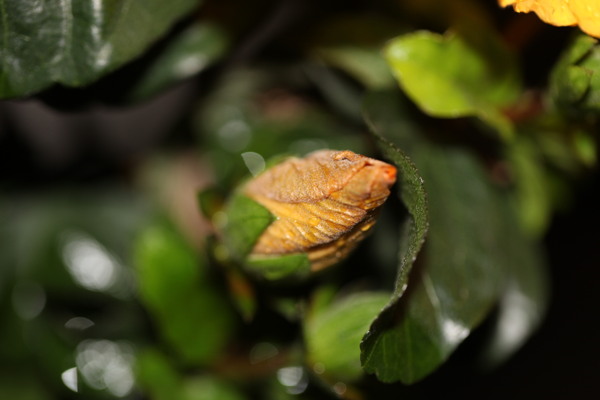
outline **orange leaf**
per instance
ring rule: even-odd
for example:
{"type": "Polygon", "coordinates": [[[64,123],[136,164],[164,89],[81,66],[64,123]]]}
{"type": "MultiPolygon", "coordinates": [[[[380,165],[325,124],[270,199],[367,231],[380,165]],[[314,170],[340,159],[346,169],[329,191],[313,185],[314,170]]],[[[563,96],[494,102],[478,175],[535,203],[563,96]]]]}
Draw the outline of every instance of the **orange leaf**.
{"type": "Polygon", "coordinates": [[[254,247],[251,256],[279,255],[304,252],[308,255],[313,270],[319,270],[337,262],[347,255],[366,234],[374,224],[377,210],[385,202],[396,179],[396,168],[389,164],[347,151],[321,150],[310,154],[303,159],[291,158],[269,169],[249,182],[243,191],[246,195],[269,210],[277,218],[261,235],[254,247]]]}
{"type": "Polygon", "coordinates": [[[516,12],[535,12],[543,21],[556,26],[563,26],[578,25],[586,33],[591,36],[600,37],[600,0],[499,0],[499,4],[503,7],[512,5],[516,12]]]}

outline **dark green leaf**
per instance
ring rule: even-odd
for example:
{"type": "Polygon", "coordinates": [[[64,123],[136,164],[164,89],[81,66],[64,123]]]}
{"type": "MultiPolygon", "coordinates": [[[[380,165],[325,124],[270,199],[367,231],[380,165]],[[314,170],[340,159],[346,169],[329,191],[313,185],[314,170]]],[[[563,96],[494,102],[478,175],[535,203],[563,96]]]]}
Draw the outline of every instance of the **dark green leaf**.
{"type": "Polygon", "coordinates": [[[81,86],[89,83],[140,55],[150,44],[166,33],[173,23],[199,5],[197,0],[174,0],[166,2],[161,0],[125,0],[121,1],[107,0],[82,0],[72,1],[52,0],[41,2],[34,0],[0,0],[0,52],[0,98],[23,96],[38,91],[56,82],[69,86],[81,86]]]}
{"type": "Polygon", "coordinates": [[[165,225],[157,225],[147,228],[140,238],[137,248],[136,264],[138,272],[140,298],[152,314],[158,327],[164,338],[178,353],[185,362],[193,364],[204,364],[211,361],[220,353],[230,337],[235,320],[233,311],[205,270],[205,260],[192,249],[177,232],[165,225]]]}
{"type": "Polygon", "coordinates": [[[547,310],[549,299],[549,277],[547,273],[541,252],[537,245],[517,233],[507,238],[506,243],[509,247],[506,252],[511,261],[507,284],[500,298],[494,331],[489,341],[488,346],[483,355],[484,360],[488,367],[496,365],[504,361],[517,351],[538,327],[547,310]]]}
{"type": "Polygon", "coordinates": [[[458,34],[450,34],[443,36],[425,31],[421,31],[404,35],[393,40],[385,49],[385,56],[401,86],[412,100],[425,112],[436,117],[454,117],[477,116],[505,135],[509,135],[511,128],[509,121],[501,114],[500,108],[515,100],[519,92],[519,81],[517,71],[510,55],[490,32],[477,32],[490,40],[482,42],[481,38],[466,37],[458,34]]]}
{"type": "Polygon", "coordinates": [[[381,56],[379,50],[354,46],[337,46],[339,47],[323,48],[318,50],[318,54],[324,61],[349,73],[368,88],[375,89],[387,88],[392,86],[394,81],[389,67],[381,56]]]}
{"type": "MultiPolygon", "coordinates": [[[[420,255],[421,265],[410,277],[409,289],[402,298],[382,313],[363,342],[362,362],[366,371],[376,373],[379,379],[386,382],[400,380],[407,384],[421,379],[438,367],[486,316],[500,296],[515,261],[528,262],[531,248],[520,229],[513,210],[506,195],[493,186],[477,160],[465,150],[455,147],[441,147],[417,135],[414,130],[400,131],[394,128],[393,120],[400,118],[402,106],[393,93],[373,95],[366,104],[366,112],[375,131],[407,149],[419,169],[427,191],[429,206],[429,231],[424,250],[420,255]]],[[[404,273],[400,267],[399,276],[404,273]]]]}
{"type": "Polygon", "coordinates": [[[578,115],[591,111],[596,112],[600,109],[600,48],[597,44],[597,40],[586,35],[578,35],[567,49],[555,66],[551,74],[550,93],[555,103],[561,110],[578,115]]]}
{"type": "Polygon", "coordinates": [[[207,23],[196,23],[181,33],[172,41],[150,68],[146,71],[142,79],[138,82],[130,95],[131,100],[140,100],[150,97],[174,83],[193,76],[208,67],[222,55],[227,47],[228,43],[225,33],[215,26],[207,23]]]}
{"type": "Polygon", "coordinates": [[[354,381],[362,376],[362,369],[360,363],[360,350],[359,345],[362,337],[375,316],[389,300],[389,293],[377,293],[361,292],[340,299],[325,307],[321,307],[307,319],[305,327],[305,337],[310,365],[316,365],[329,380],[347,382],[354,381]]]}

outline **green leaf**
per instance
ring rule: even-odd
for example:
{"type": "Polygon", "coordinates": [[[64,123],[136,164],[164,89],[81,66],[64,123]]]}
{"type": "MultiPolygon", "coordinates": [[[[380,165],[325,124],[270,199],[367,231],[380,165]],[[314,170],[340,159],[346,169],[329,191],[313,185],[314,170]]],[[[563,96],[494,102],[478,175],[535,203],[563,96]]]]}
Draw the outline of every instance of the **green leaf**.
{"type": "Polygon", "coordinates": [[[306,254],[301,253],[278,256],[255,256],[249,255],[255,243],[266,228],[276,219],[266,208],[239,192],[235,192],[227,203],[225,210],[226,222],[222,228],[223,232],[224,243],[234,260],[242,264],[245,269],[254,274],[268,280],[278,280],[290,278],[304,278],[310,274],[311,265],[306,254]]]}
{"type": "Polygon", "coordinates": [[[507,146],[507,155],[515,175],[515,200],[521,224],[527,232],[537,237],[545,232],[550,220],[553,209],[552,198],[547,175],[541,155],[537,147],[537,143],[531,141],[524,137],[518,137],[507,146]]]}
{"type": "Polygon", "coordinates": [[[502,115],[500,108],[514,101],[520,92],[517,70],[510,56],[491,32],[478,32],[489,41],[453,33],[443,36],[425,31],[421,31],[401,36],[391,41],[385,49],[385,56],[401,86],[407,94],[423,111],[432,116],[446,118],[476,116],[505,135],[509,135],[512,128],[508,120],[502,115]]]}
{"type": "Polygon", "coordinates": [[[137,384],[154,400],[182,400],[181,389],[181,379],[178,373],[165,355],[155,349],[146,349],[138,354],[136,358],[135,371],[137,384]]]}
{"type": "Polygon", "coordinates": [[[154,349],[147,349],[139,355],[136,364],[136,373],[138,383],[146,394],[150,395],[151,400],[244,400],[245,398],[231,383],[209,375],[185,377],[178,371],[174,367],[165,355],[154,349]]]}
{"type": "Polygon", "coordinates": [[[193,76],[205,69],[222,56],[228,45],[228,41],[224,32],[215,25],[197,22],[189,27],[172,40],[167,47],[149,69],[145,72],[143,77],[136,85],[129,96],[133,100],[141,100],[149,97],[177,82],[193,76]]]}
{"type": "Polygon", "coordinates": [[[375,316],[389,300],[389,293],[374,293],[362,292],[345,297],[317,310],[315,315],[310,315],[305,324],[305,337],[309,362],[312,366],[316,365],[327,380],[347,382],[355,381],[362,376],[362,370],[360,362],[360,350],[359,345],[362,337],[375,316]]]}
{"type": "Polygon", "coordinates": [[[225,208],[226,222],[223,228],[225,245],[237,261],[245,261],[246,257],[251,251],[254,245],[264,230],[273,222],[275,218],[266,208],[239,192],[235,192],[229,200],[225,208]]]}
{"type": "Polygon", "coordinates": [[[597,40],[586,35],[579,35],[573,41],[556,64],[551,74],[550,87],[550,95],[559,109],[575,116],[588,112],[598,112],[600,108],[600,48],[597,44],[597,40]]]}
{"type": "Polygon", "coordinates": [[[507,238],[508,250],[506,254],[513,257],[506,287],[502,294],[499,302],[494,331],[489,339],[482,358],[488,367],[493,367],[507,359],[522,346],[530,336],[540,325],[548,307],[549,299],[549,278],[538,244],[527,241],[518,234],[507,238]],[[519,250],[525,246],[528,248],[519,250]],[[525,245],[519,242],[524,241],[525,245]]]}
{"type": "Polygon", "coordinates": [[[151,44],[166,33],[174,23],[198,5],[198,0],[174,0],[167,2],[160,0],[125,0],[121,1],[107,0],[50,0],[42,2],[34,0],[0,0],[0,94],[0,98],[24,96],[43,89],[57,82],[69,86],[80,86],[88,84],[140,55],[151,44]]]}
{"type": "MultiPolygon", "coordinates": [[[[404,293],[413,264],[425,241],[429,227],[429,221],[428,198],[423,179],[413,161],[398,147],[381,133],[396,128],[407,132],[414,131],[415,127],[409,124],[408,119],[398,118],[396,112],[400,111],[396,102],[389,102],[372,94],[366,101],[365,119],[384,156],[396,166],[398,171],[398,195],[408,212],[407,218],[400,228],[401,239],[398,257],[399,260],[393,294],[385,311],[376,319],[376,324],[380,324],[385,319],[384,315],[392,310],[393,306],[398,302],[404,293]],[[377,103],[376,107],[373,103],[377,103]]],[[[365,337],[367,343],[370,339],[370,334],[365,337]]]]}
{"type": "MultiPolygon", "coordinates": [[[[429,226],[428,237],[420,257],[421,267],[410,276],[409,290],[397,301],[396,291],[391,303],[377,319],[362,344],[362,359],[365,370],[376,374],[379,379],[385,382],[400,380],[405,383],[412,383],[421,379],[441,365],[456,348],[488,314],[506,286],[507,278],[515,261],[528,262],[526,256],[532,250],[521,230],[507,196],[492,185],[478,161],[464,149],[437,145],[423,138],[414,130],[394,129],[394,120],[400,128],[402,105],[394,93],[379,93],[371,96],[366,103],[366,114],[373,129],[382,136],[406,149],[417,166],[427,192],[429,211],[429,226]]],[[[398,275],[403,276],[405,267],[401,261],[398,275]]],[[[385,151],[388,145],[380,140],[385,151]]]]}
{"type": "Polygon", "coordinates": [[[178,354],[187,363],[195,365],[208,363],[218,356],[230,338],[235,320],[235,316],[229,304],[205,271],[205,259],[194,251],[179,234],[165,224],[157,225],[146,228],[140,238],[137,247],[136,256],[140,298],[151,313],[163,338],[178,354]]]}

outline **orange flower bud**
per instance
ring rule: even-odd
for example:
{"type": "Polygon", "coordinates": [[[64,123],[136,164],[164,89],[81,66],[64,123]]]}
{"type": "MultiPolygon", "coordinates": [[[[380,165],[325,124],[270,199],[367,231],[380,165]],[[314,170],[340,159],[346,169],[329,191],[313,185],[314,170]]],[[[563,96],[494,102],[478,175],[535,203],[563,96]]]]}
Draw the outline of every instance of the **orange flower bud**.
{"type": "Polygon", "coordinates": [[[563,26],[578,25],[586,33],[591,36],[600,37],[600,0],[499,0],[500,6],[504,7],[512,5],[517,12],[535,12],[544,22],[558,26],[563,26]]]}
{"type": "Polygon", "coordinates": [[[319,270],[337,262],[347,255],[374,225],[378,208],[385,202],[396,179],[396,168],[389,164],[347,151],[321,150],[310,154],[303,159],[291,158],[269,169],[249,182],[244,189],[244,194],[270,211],[276,218],[259,237],[250,255],[256,257],[302,253],[307,253],[313,271],[319,270]]]}

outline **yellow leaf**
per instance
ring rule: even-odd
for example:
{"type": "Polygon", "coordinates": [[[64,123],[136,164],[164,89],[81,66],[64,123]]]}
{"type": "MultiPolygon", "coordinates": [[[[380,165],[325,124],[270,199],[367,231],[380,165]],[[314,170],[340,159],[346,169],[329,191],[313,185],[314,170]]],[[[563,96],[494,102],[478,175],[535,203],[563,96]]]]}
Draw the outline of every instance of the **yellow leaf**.
{"type": "Polygon", "coordinates": [[[277,218],[263,233],[254,246],[251,256],[262,256],[304,253],[308,255],[313,270],[319,270],[337,262],[346,256],[366,234],[374,224],[378,208],[385,202],[396,179],[396,168],[389,164],[347,151],[321,150],[310,154],[303,159],[291,158],[269,169],[249,182],[243,191],[246,195],[269,210],[277,218]]]}
{"type": "Polygon", "coordinates": [[[499,4],[503,7],[512,5],[516,12],[535,12],[543,21],[556,26],[565,26],[578,25],[586,33],[591,36],[600,37],[600,0],[499,0],[499,4]]]}

